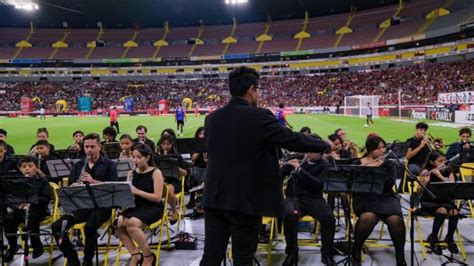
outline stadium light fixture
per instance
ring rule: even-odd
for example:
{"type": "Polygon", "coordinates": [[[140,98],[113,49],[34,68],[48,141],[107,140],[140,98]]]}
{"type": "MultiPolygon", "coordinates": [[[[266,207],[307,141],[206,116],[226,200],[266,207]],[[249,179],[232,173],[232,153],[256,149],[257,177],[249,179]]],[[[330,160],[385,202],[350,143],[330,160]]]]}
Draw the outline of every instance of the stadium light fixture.
{"type": "Polygon", "coordinates": [[[248,3],[248,0],[225,0],[225,3],[229,5],[239,5],[248,3]]]}
{"type": "Polygon", "coordinates": [[[30,12],[32,11],[39,10],[39,5],[37,0],[0,0],[0,4],[11,6],[13,6],[15,9],[22,10],[30,12]]]}

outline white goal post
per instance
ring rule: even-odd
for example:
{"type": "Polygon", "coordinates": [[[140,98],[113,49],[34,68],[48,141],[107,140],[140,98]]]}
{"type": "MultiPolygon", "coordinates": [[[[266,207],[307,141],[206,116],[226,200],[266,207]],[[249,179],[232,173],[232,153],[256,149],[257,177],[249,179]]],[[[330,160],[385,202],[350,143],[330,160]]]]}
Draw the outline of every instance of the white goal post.
{"type": "Polygon", "coordinates": [[[374,117],[378,117],[378,113],[380,96],[376,95],[356,95],[352,96],[348,96],[344,97],[344,116],[355,116],[364,117],[368,114],[371,113],[374,117]],[[369,110],[368,102],[372,108],[372,111],[369,110]]]}

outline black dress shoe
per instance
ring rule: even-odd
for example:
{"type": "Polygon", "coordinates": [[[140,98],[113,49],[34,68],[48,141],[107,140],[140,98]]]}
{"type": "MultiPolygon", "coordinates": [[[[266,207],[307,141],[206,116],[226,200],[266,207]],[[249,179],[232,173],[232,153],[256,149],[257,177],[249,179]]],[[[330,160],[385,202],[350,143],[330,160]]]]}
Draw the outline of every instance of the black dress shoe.
{"type": "Polygon", "coordinates": [[[14,258],[15,254],[18,252],[19,248],[19,246],[10,246],[7,250],[4,255],[4,261],[7,262],[11,262],[14,258]]]}
{"type": "Polygon", "coordinates": [[[407,266],[407,264],[405,260],[404,254],[402,254],[399,258],[397,255],[396,260],[397,266],[407,266]]]}
{"type": "Polygon", "coordinates": [[[438,244],[438,243],[437,239],[433,239],[435,238],[430,234],[427,239],[428,243],[429,241],[431,251],[435,254],[438,255],[442,255],[442,250],[440,246],[436,244],[438,244]]]}
{"type": "Polygon", "coordinates": [[[296,265],[297,261],[298,261],[298,257],[296,255],[292,254],[288,254],[283,263],[282,262],[282,266],[291,266],[296,265]]]}
{"type": "Polygon", "coordinates": [[[336,265],[336,263],[333,257],[334,256],[324,256],[322,257],[321,258],[321,263],[325,265],[332,266],[336,265]]]}
{"type": "Polygon", "coordinates": [[[447,244],[449,252],[451,252],[453,254],[458,254],[459,252],[459,250],[455,242],[453,241],[455,240],[449,240],[445,239],[445,241],[447,244]]]}

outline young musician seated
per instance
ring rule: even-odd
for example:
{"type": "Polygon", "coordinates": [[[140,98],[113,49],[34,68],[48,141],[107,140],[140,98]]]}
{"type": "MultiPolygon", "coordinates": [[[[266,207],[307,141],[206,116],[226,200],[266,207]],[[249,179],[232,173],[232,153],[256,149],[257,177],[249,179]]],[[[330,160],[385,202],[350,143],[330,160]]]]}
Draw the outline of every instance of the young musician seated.
{"type": "MultiPolygon", "coordinates": [[[[83,265],[92,265],[95,250],[97,234],[97,229],[111,217],[111,209],[101,209],[97,211],[93,210],[79,210],[75,211],[71,214],[66,214],[52,225],[52,231],[60,249],[68,260],[69,265],[80,265],[79,259],[77,253],[72,246],[67,233],[69,227],[79,223],[85,222],[85,240],[84,261],[83,265]],[[67,221],[64,233],[61,235],[64,220],[67,221]]],[[[69,182],[69,186],[78,186],[86,182],[90,184],[97,184],[109,181],[117,181],[117,171],[116,164],[100,154],[101,147],[99,134],[94,133],[84,136],[84,149],[88,159],[75,163],[71,171],[69,182]]]]}
{"type": "Polygon", "coordinates": [[[3,173],[10,172],[18,170],[15,160],[7,155],[8,148],[8,144],[4,141],[0,139],[0,173],[3,173]]]}
{"type": "Polygon", "coordinates": [[[471,147],[471,143],[470,138],[471,140],[472,133],[471,129],[467,127],[459,129],[459,138],[460,138],[459,142],[454,143],[450,144],[446,154],[447,159],[450,159],[459,154],[464,150],[462,149],[468,149],[471,147]]]}
{"type": "Polygon", "coordinates": [[[51,179],[51,177],[47,163],[48,160],[56,160],[58,159],[55,155],[51,153],[50,148],[48,141],[44,140],[40,140],[38,141],[37,141],[34,147],[34,154],[38,159],[38,174],[39,176],[48,178],[51,182],[58,182],[61,180],[55,180],[51,179]]]}
{"type": "Polygon", "coordinates": [[[356,161],[354,164],[363,166],[388,168],[390,174],[386,179],[382,195],[372,194],[353,194],[353,208],[358,218],[355,228],[354,236],[353,265],[361,265],[361,254],[364,243],[380,220],[386,224],[395,248],[397,265],[406,265],[404,256],[405,236],[405,227],[402,214],[400,202],[393,190],[396,178],[396,169],[394,164],[388,160],[384,160],[383,156],[385,152],[386,143],[380,136],[369,136],[366,141],[365,147],[366,153],[364,157],[356,161]]]}
{"type": "Polygon", "coordinates": [[[83,131],[77,130],[79,131],[75,131],[73,134],[74,143],[68,147],[68,150],[72,151],[81,152],[83,151],[83,141],[84,135],[83,131]]]}
{"type": "Polygon", "coordinates": [[[151,151],[155,151],[155,143],[151,140],[147,138],[147,127],[146,127],[143,125],[138,125],[136,129],[137,138],[133,139],[134,143],[142,143],[148,145],[153,150],[151,151]]]}
{"type": "Polygon", "coordinates": [[[100,143],[103,144],[112,143],[117,142],[116,138],[117,134],[117,132],[115,128],[113,127],[105,127],[103,131],[103,138],[104,140],[100,143]]]}
{"type": "Polygon", "coordinates": [[[334,133],[338,135],[342,140],[344,149],[350,152],[351,153],[351,157],[358,157],[359,152],[360,152],[359,150],[353,142],[348,139],[347,140],[347,135],[344,129],[340,128],[337,128],[334,133]]]}
{"type": "MultiPolygon", "coordinates": [[[[0,140],[7,142],[7,131],[4,129],[0,128],[0,140]]],[[[7,144],[7,150],[6,155],[9,156],[14,155],[15,153],[15,151],[12,145],[7,144]]]]}
{"type": "MultiPolygon", "coordinates": [[[[182,156],[178,154],[176,144],[176,139],[169,134],[164,134],[161,138],[158,143],[157,154],[161,156],[170,156],[177,157],[179,166],[179,173],[180,177],[187,175],[187,165],[182,156]]],[[[171,222],[175,222],[178,218],[178,213],[176,210],[176,194],[180,193],[183,188],[182,187],[181,180],[171,176],[164,176],[164,181],[167,185],[168,189],[168,194],[169,196],[168,201],[171,208],[170,219],[171,222]]]]}
{"type": "Polygon", "coordinates": [[[155,265],[156,259],[150,248],[147,238],[143,231],[144,225],[150,225],[162,218],[163,211],[164,207],[162,202],[164,181],[160,170],[154,167],[153,156],[153,152],[149,146],[145,144],[138,144],[134,147],[133,154],[133,159],[137,168],[128,174],[128,179],[131,184],[136,207],[127,209],[121,213],[118,219],[117,235],[131,255],[130,265],[155,265]],[[138,244],[138,247],[134,244],[138,244]]]}
{"type": "Polygon", "coordinates": [[[23,229],[24,232],[30,230],[31,236],[30,234],[31,245],[33,249],[33,258],[39,258],[43,253],[43,245],[40,239],[40,223],[46,218],[49,213],[48,205],[51,200],[51,191],[47,178],[37,176],[38,167],[37,166],[38,159],[33,156],[26,156],[19,163],[20,170],[23,176],[34,179],[34,188],[38,196],[38,202],[34,204],[23,203],[16,207],[8,206],[6,212],[3,217],[3,225],[9,247],[4,258],[5,262],[9,262],[13,260],[15,253],[20,249],[17,242],[18,236],[16,235],[19,225],[25,222],[25,208],[29,208],[29,215],[28,228],[23,229]]]}
{"type": "Polygon", "coordinates": [[[321,252],[321,262],[326,265],[336,265],[333,256],[333,251],[335,228],[335,219],[332,211],[323,196],[323,187],[324,181],[321,174],[328,166],[327,161],[323,159],[321,153],[308,153],[306,156],[308,161],[302,164],[296,159],[288,161],[288,165],[282,166],[282,176],[288,176],[292,170],[296,170],[297,172],[294,178],[289,180],[285,195],[287,199],[284,206],[284,215],[283,220],[286,243],[286,247],[285,251],[288,255],[282,265],[295,265],[298,259],[298,248],[293,236],[295,232],[295,220],[293,200],[294,198],[293,185],[296,185],[296,195],[298,199],[298,218],[310,215],[321,224],[321,239],[322,243],[321,252]]]}
{"type": "MultiPolygon", "coordinates": [[[[191,156],[191,160],[193,165],[193,169],[199,169],[197,170],[193,170],[193,175],[191,176],[189,181],[190,187],[200,186],[204,181],[205,176],[204,176],[206,172],[204,171],[207,167],[207,153],[192,153],[191,156]],[[196,173],[200,173],[200,177],[198,174],[196,173]]],[[[200,203],[200,199],[203,193],[200,192],[190,192],[190,198],[189,203],[185,206],[190,209],[194,207],[194,211],[190,216],[193,220],[203,216],[204,211],[200,203]],[[198,204],[195,203],[198,201],[198,204]]],[[[196,139],[205,139],[205,134],[204,127],[199,127],[196,131],[194,137],[196,139]]]]}
{"type": "Polygon", "coordinates": [[[132,154],[133,142],[132,137],[128,134],[122,134],[120,138],[120,143],[121,151],[119,156],[119,160],[133,159],[132,154]]]}
{"type": "MultiPolygon", "coordinates": [[[[43,140],[48,141],[50,147],[50,151],[53,152],[54,152],[55,148],[53,144],[49,143],[48,138],[49,140],[49,133],[47,129],[48,128],[42,127],[44,128],[38,128],[36,135],[37,142],[38,141],[43,140]]],[[[36,144],[33,144],[30,149],[31,152],[33,152],[33,150],[36,144]]]]}
{"type": "Polygon", "coordinates": [[[165,135],[170,135],[174,138],[176,139],[177,137],[176,133],[173,129],[169,128],[165,129],[161,132],[160,137],[160,138],[164,136],[165,135]]]}
{"type": "MultiPolygon", "coordinates": [[[[434,217],[431,234],[428,237],[431,249],[435,254],[440,255],[442,254],[442,249],[437,243],[439,242],[438,237],[439,231],[445,220],[448,216],[448,229],[445,240],[448,246],[448,250],[454,254],[459,253],[458,248],[453,238],[458,222],[458,211],[454,201],[440,200],[431,199],[426,193],[423,193],[420,199],[421,206],[422,206],[421,210],[425,213],[434,215],[434,217]]],[[[434,151],[430,156],[426,169],[421,173],[420,180],[423,185],[427,186],[432,182],[454,182],[455,178],[449,167],[445,167],[446,157],[440,151],[434,151]]]]}
{"type": "Polygon", "coordinates": [[[416,175],[420,174],[428,158],[430,152],[430,148],[428,146],[427,135],[427,131],[429,127],[426,123],[422,122],[416,123],[416,131],[415,136],[407,140],[409,147],[406,156],[407,161],[408,159],[408,167],[411,172],[416,175]]]}

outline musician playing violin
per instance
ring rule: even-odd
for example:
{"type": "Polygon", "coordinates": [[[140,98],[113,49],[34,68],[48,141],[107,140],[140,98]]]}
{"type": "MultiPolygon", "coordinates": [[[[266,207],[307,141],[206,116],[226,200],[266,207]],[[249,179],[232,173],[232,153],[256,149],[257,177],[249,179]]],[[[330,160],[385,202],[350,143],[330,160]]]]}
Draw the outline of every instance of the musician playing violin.
{"type": "MultiPolygon", "coordinates": [[[[437,244],[439,231],[447,216],[448,218],[448,231],[446,235],[445,240],[448,246],[448,250],[454,254],[459,253],[458,248],[453,239],[453,236],[457,227],[458,219],[458,211],[454,201],[444,200],[435,200],[425,194],[421,194],[421,204],[423,213],[434,215],[434,217],[431,234],[427,237],[430,244],[431,250],[436,254],[441,255],[442,253],[441,247],[437,244]]],[[[446,156],[439,151],[434,151],[430,156],[426,169],[424,169],[420,177],[420,180],[423,185],[428,186],[432,182],[454,182],[455,178],[450,168],[446,166],[446,156]]]]}

